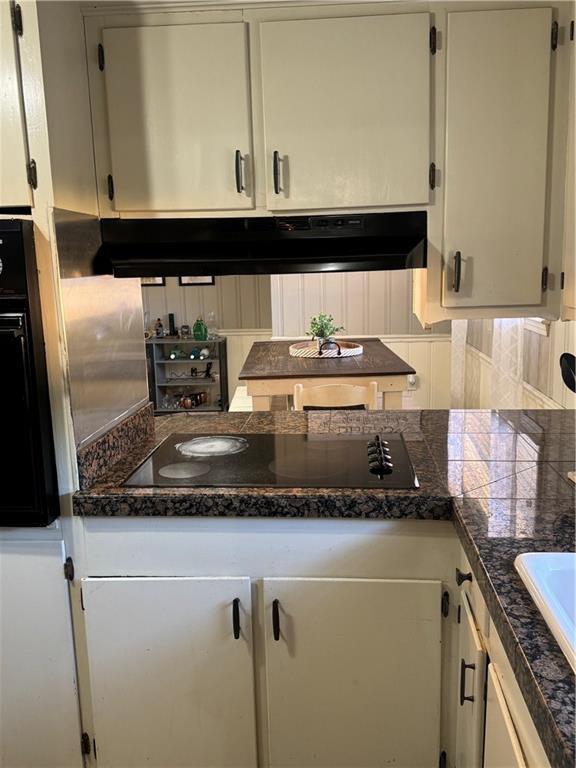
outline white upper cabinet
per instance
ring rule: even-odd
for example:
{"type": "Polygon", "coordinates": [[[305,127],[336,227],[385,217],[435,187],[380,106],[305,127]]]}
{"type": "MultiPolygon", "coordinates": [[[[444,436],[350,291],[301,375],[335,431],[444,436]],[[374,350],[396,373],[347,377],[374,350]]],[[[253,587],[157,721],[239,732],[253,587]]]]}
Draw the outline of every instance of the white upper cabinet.
{"type": "Polygon", "coordinates": [[[425,204],[429,198],[428,173],[430,160],[429,49],[430,18],[426,12],[400,15],[265,22],[260,25],[266,168],[266,196],[268,208],[273,210],[339,208],[425,204]]]}
{"type": "Polygon", "coordinates": [[[103,30],[107,108],[115,209],[119,211],[159,211],[244,209],[252,207],[252,162],[247,35],[244,23],[206,24],[109,28],[103,30]]]}
{"type": "Polygon", "coordinates": [[[440,605],[441,583],[437,581],[358,579],[278,579],[264,579],[265,639],[269,754],[264,762],[270,768],[335,768],[397,766],[422,768],[438,764],[440,733],[441,622],[440,605]]]}
{"type": "Polygon", "coordinates": [[[0,206],[30,206],[32,202],[26,174],[27,154],[25,136],[25,125],[23,114],[17,63],[17,49],[15,35],[12,26],[10,3],[6,0],[0,0],[0,101],[1,105],[0,116],[0,206]]]}
{"type": "Polygon", "coordinates": [[[98,578],[82,580],[94,727],[99,768],[256,768],[255,708],[252,651],[250,579],[246,578],[98,578]]]}
{"type": "Polygon", "coordinates": [[[517,305],[538,305],[541,301],[541,277],[544,260],[544,241],[549,104],[551,8],[535,8],[448,13],[447,48],[447,85],[443,304],[447,307],[509,307],[517,305]]]}
{"type": "Polygon", "coordinates": [[[572,50],[570,65],[570,92],[567,146],[566,176],[565,183],[565,209],[563,263],[563,295],[562,318],[568,320],[576,320],[576,226],[575,167],[576,160],[575,153],[575,119],[574,115],[575,105],[574,101],[575,71],[574,54],[572,50]]]}

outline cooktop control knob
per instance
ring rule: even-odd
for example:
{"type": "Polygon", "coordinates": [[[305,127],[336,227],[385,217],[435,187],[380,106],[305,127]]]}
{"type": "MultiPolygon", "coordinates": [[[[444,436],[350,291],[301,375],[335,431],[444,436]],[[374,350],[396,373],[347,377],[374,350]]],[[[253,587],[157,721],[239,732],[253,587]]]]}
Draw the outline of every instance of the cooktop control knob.
{"type": "Polygon", "coordinates": [[[367,445],[368,463],[369,472],[376,475],[382,480],[384,476],[393,473],[393,465],[391,453],[389,447],[389,441],[383,440],[376,434],[373,440],[368,441],[367,445]]]}

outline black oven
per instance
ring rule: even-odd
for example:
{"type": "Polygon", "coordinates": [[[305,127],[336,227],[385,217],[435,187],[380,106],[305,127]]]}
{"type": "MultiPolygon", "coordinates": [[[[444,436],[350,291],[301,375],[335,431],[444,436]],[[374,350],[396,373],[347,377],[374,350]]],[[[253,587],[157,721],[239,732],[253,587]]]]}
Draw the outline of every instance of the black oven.
{"type": "Polygon", "coordinates": [[[0,526],[46,526],[59,515],[59,510],[48,386],[37,271],[34,246],[32,223],[28,221],[0,220],[0,406],[2,417],[0,464],[0,526]]]}

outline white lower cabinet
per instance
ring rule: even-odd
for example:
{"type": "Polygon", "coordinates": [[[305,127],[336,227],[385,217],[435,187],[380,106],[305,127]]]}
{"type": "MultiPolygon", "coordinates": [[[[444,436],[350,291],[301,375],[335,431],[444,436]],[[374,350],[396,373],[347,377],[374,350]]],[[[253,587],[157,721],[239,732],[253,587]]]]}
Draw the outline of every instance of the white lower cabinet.
{"type": "Polygon", "coordinates": [[[272,578],[261,581],[259,611],[257,652],[252,649],[251,586],[258,595],[257,585],[246,578],[149,578],[86,578],[82,582],[94,731],[99,768],[246,768],[254,766],[308,768],[376,768],[383,765],[429,768],[438,765],[441,703],[441,581],[320,578],[272,578]],[[268,744],[268,754],[255,755],[257,727],[261,744],[268,744]],[[261,692],[261,721],[256,726],[256,688],[261,692]],[[262,684],[255,685],[254,668],[262,684]]]}
{"type": "Polygon", "coordinates": [[[440,582],[367,579],[265,579],[263,589],[269,751],[267,764],[272,768],[289,767],[369,768],[386,765],[419,767],[439,764],[441,644],[440,582]]]}
{"type": "Polygon", "coordinates": [[[80,746],[81,737],[72,628],[67,582],[63,574],[64,550],[62,540],[36,540],[0,540],[0,768],[83,768],[80,746]]]}
{"type": "Polygon", "coordinates": [[[482,764],[484,721],[485,706],[484,693],[486,670],[486,654],[474,618],[467,594],[461,593],[459,647],[459,669],[455,768],[480,768],[482,764]]]}
{"type": "Polygon", "coordinates": [[[486,697],[486,720],[485,739],[484,768],[526,768],[526,764],[522,750],[493,664],[489,664],[486,697]]]}
{"type": "Polygon", "coordinates": [[[85,613],[90,679],[98,768],[254,768],[257,764],[251,622],[251,591],[249,578],[88,578],[82,584],[85,613]]]}

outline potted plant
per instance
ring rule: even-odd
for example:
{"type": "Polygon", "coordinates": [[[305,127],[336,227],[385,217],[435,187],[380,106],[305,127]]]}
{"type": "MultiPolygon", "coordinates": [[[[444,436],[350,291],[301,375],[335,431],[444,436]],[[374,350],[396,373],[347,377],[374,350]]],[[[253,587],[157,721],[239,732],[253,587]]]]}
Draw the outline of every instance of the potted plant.
{"type": "Polygon", "coordinates": [[[319,352],[327,342],[333,342],[335,334],[345,329],[341,326],[336,326],[332,315],[322,313],[311,318],[310,323],[310,328],[307,332],[317,343],[319,352]]]}

